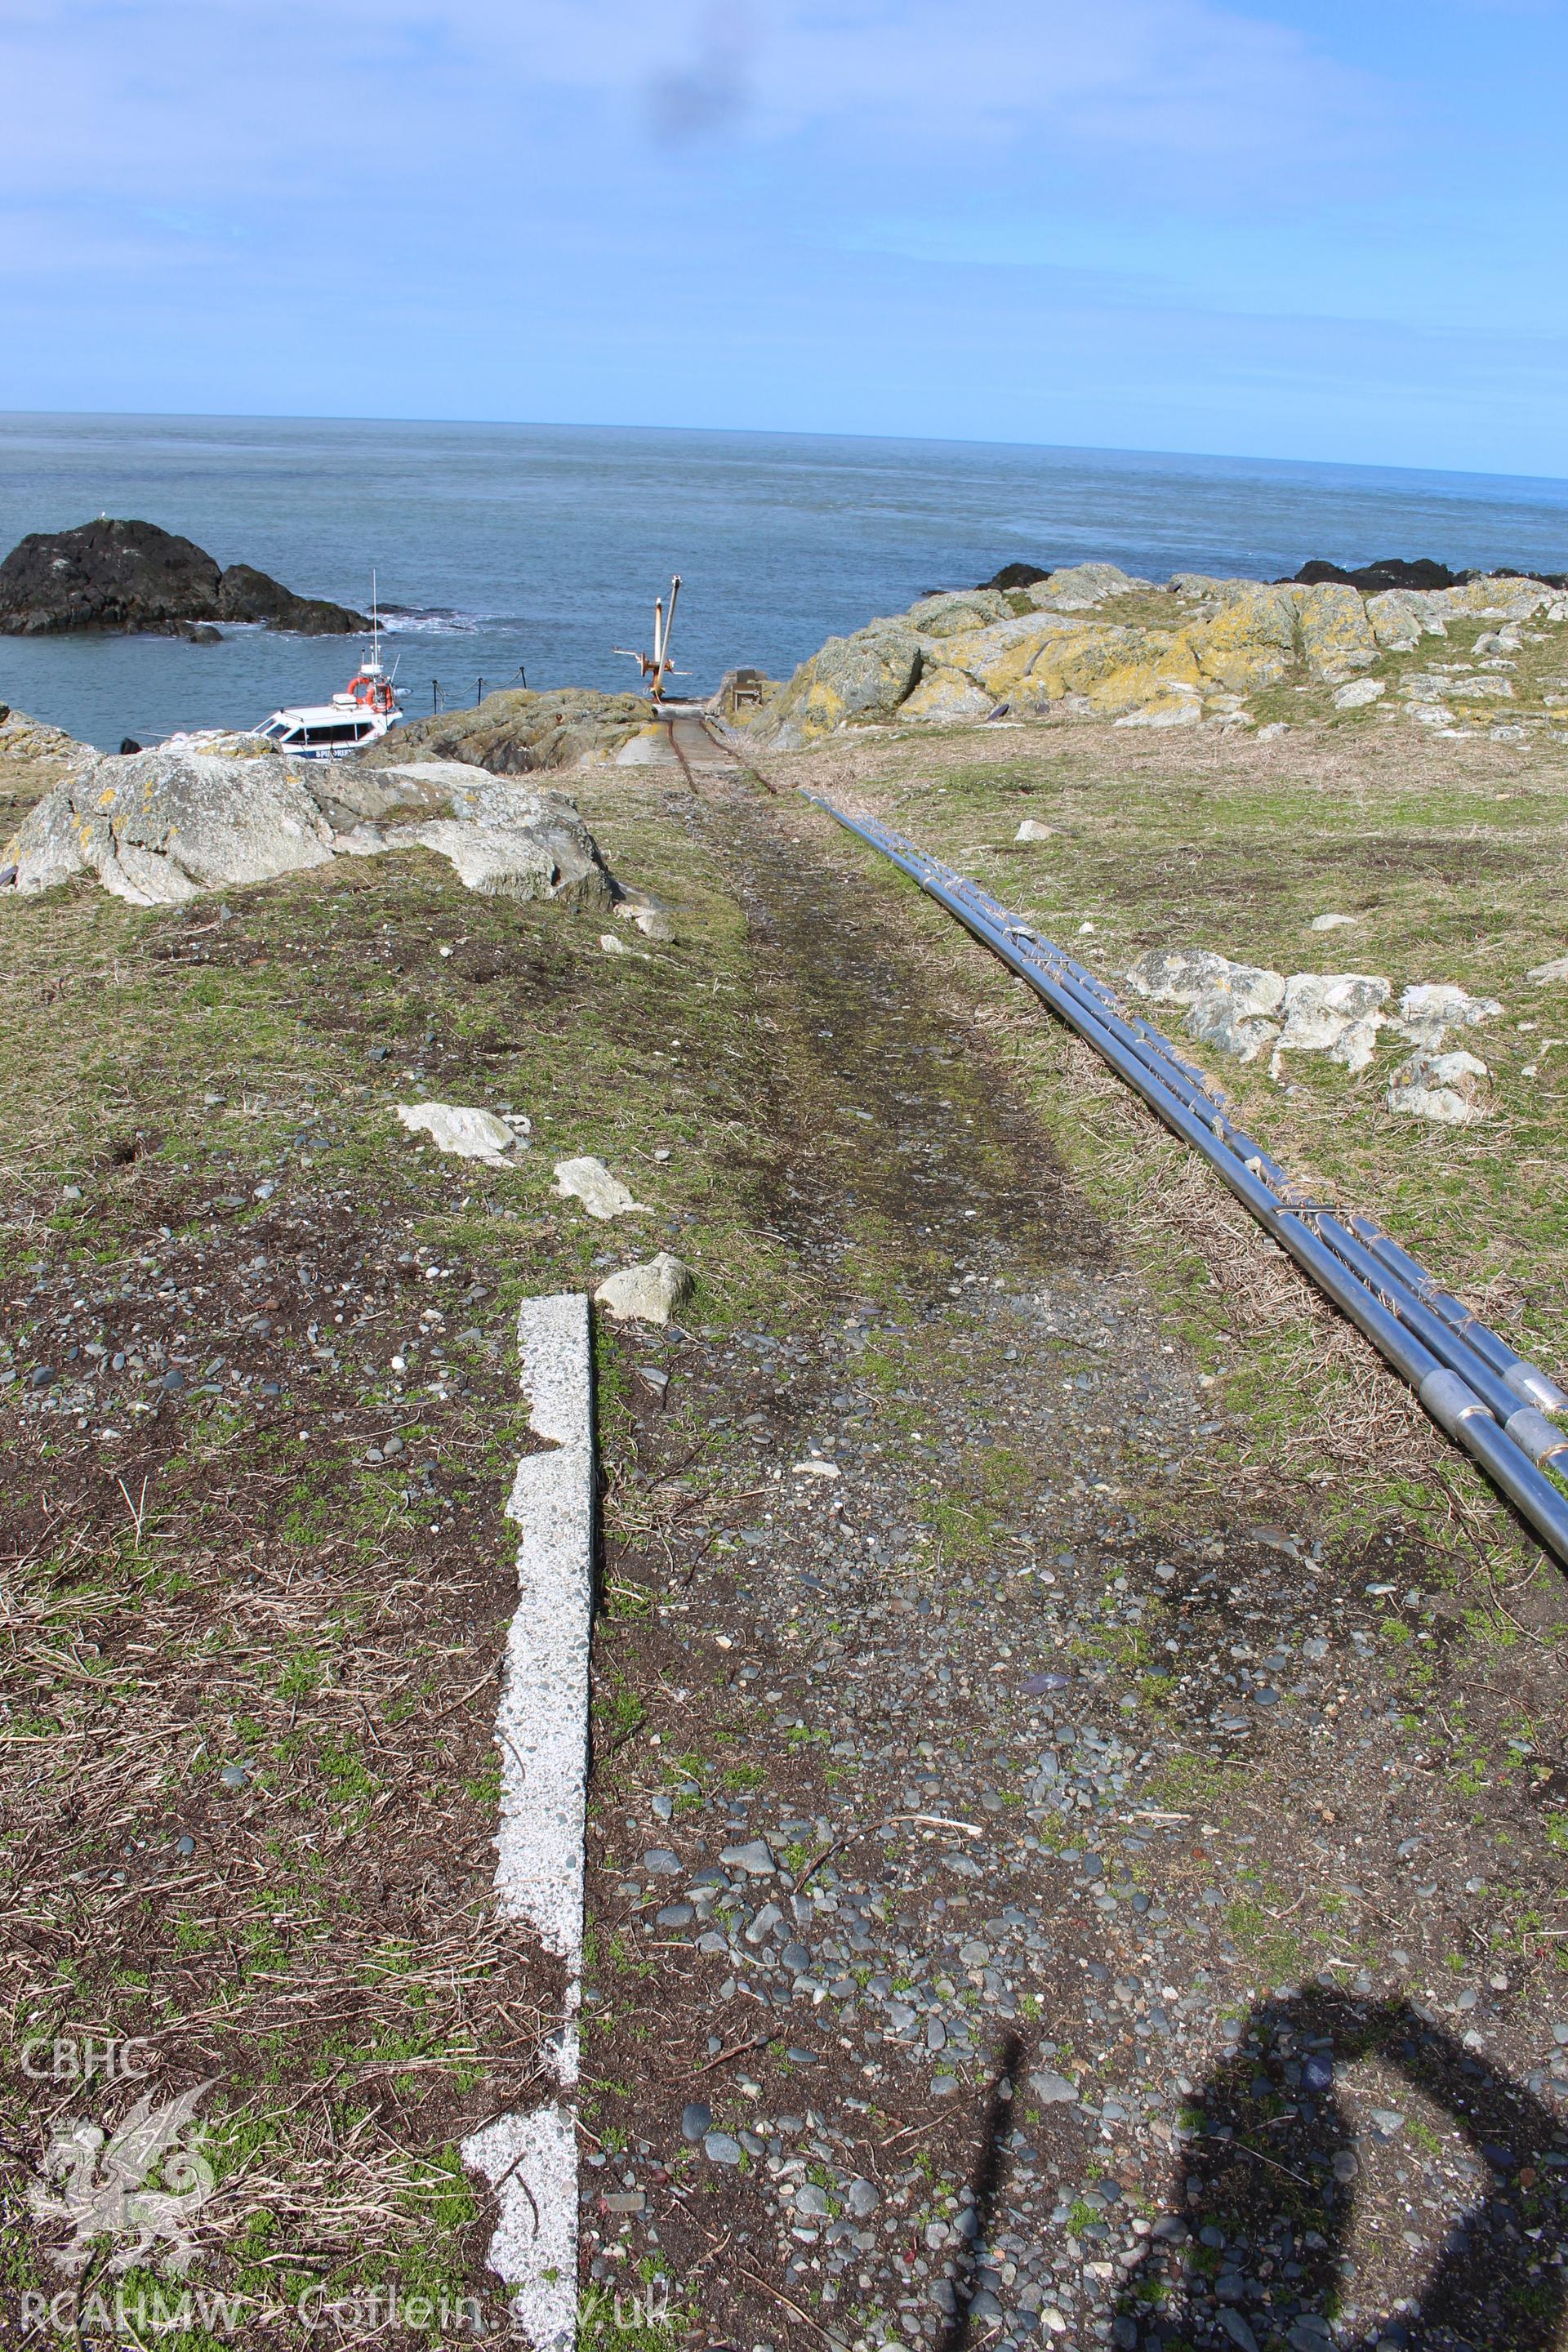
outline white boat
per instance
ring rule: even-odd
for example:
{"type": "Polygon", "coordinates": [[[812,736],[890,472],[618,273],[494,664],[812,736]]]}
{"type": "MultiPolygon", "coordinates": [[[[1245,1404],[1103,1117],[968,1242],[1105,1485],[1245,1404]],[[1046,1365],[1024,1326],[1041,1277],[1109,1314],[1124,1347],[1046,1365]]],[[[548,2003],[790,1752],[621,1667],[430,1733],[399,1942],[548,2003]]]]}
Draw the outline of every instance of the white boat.
{"type": "Polygon", "coordinates": [[[392,679],[384,674],[379,656],[379,620],[373,577],[373,651],[345,689],[333,695],[329,705],[287,707],[274,711],[256,733],[291,757],[316,760],[342,760],[384,735],[404,719],[392,679]]]}

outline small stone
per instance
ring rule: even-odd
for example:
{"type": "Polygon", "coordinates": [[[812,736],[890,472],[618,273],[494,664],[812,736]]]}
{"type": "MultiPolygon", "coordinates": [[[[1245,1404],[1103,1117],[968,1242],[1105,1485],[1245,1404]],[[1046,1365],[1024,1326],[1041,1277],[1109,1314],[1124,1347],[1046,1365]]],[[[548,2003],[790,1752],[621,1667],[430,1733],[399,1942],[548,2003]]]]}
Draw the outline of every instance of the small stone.
{"type": "Polygon", "coordinates": [[[816,2065],[818,2062],[818,2053],[799,2046],[791,2046],[786,2051],[786,2060],[791,2064],[803,2067],[816,2065]]]}
{"type": "Polygon", "coordinates": [[[1075,2085],[1069,2079],[1052,2070],[1047,2069],[1032,2074],[1027,2078],[1028,2088],[1042,2104],[1077,2104],[1079,2095],[1075,2085]]]}
{"type": "Polygon", "coordinates": [[[645,1852],[643,1862],[644,1873],[650,1876],[673,1876],[681,1874],[681,1865],[676,1854],[668,1849],[651,1849],[645,1852]]]}
{"type": "Polygon", "coordinates": [[[160,1385],[165,1391],[175,1392],[182,1391],[186,1387],[186,1376],[183,1370],[176,1367],[170,1370],[163,1375],[160,1385]]]}
{"type": "Polygon", "coordinates": [[[1417,1053],[1394,1074],[1385,1097],[1388,1109],[1396,1115],[1421,1117],[1436,1123],[1458,1126],[1475,1122],[1486,1115],[1487,1105],[1483,1090],[1490,1076],[1486,1065],[1471,1054],[1461,1050],[1443,1054],[1417,1053]]]}
{"type": "Polygon", "coordinates": [[[223,1768],[220,1776],[222,1784],[231,1790],[239,1790],[247,1786],[250,1779],[249,1768],[238,1763],[229,1763],[223,1768]]]}
{"type": "Polygon", "coordinates": [[[809,1967],[811,1956],[808,1947],[796,1941],[784,1944],[780,1957],[782,1965],[793,1974],[799,1975],[809,1967]]]}
{"type": "Polygon", "coordinates": [[[831,2210],[829,2200],[820,2186],[809,2182],[798,2189],[795,2200],[795,2209],[797,2215],[814,2219],[825,2219],[829,2217],[831,2210]]]}
{"type": "Polygon", "coordinates": [[[1054,837],[1058,830],[1054,826],[1026,817],[1020,824],[1014,837],[1016,843],[1037,842],[1054,837]]]}
{"type": "Polygon", "coordinates": [[[554,1191],[563,1197],[578,1199],[589,1215],[599,1221],[607,1221],[618,1215],[647,1213],[645,1206],[636,1202],[627,1188],[597,1159],[584,1156],[556,1163],[554,1191]]]}
{"type": "Polygon", "coordinates": [[[724,2132],[708,2131],[703,2139],[704,2151],[710,2161],[721,2165],[731,2167],[738,2166],[742,2161],[743,2151],[738,2140],[724,2132]]]}
{"type": "Polygon", "coordinates": [[[1246,2319],[1237,2311],[1228,2305],[1222,2305],[1217,2313],[1218,2324],[1241,2352],[1259,2352],[1256,2336],[1246,2319]]]}
{"type": "MultiPolygon", "coordinates": [[[[602,1282],[595,1295],[596,1303],[617,1320],[634,1319],[659,1326],[668,1325],[673,1313],[689,1297],[694,1287],[694,1276],[684,1262],[667,1252],[660,1252],[651,1262],[622,1269],[602,1282]]],[[[662,1391],[668,1379],[661,1370],[651,1370],[642,1375],[662,1391]]]]}
{"type": "Polygon", "coordinates": [[[1313,932],[1328,932],[1341,928],[1352,926],[1359,919],[1338,912],[1328,912],[1313,918],[1309,927],[1313,932]]]}
{"type": "Polygon", "coordinates": [[[689,1903],[679,1902],[663,1907],[656,1915],[656,1925],[667,1928],[680,1928],[690,1925],[695,1916],[694,1906],[689,1903]]]}
{"type": "Polygon", "coordinates": [[[188,1833],[183,1833],[175,1840],[175,1852],[182,1856],[191,1856],[195,1851],[195,1839],[188,1833]]]}
{"type": "Polygon", "coordinates": [[[41,1390],[52,1384],[58,1376],[53,1369],[42,1366],[35,1367],[28,1376],[28,1385],[35,1390],[41,1390]]]}
{"type": "Polygon", "coordinates": [[[863,2220],[868,2218],[877,2210],[880,2201],[880,2193],[874,2183],[863,2177],[858,2177],[850,2183],[847,2195],[847,2209],[855,2218],[863,2220]]]}
{"type": "Polygon", "coordinates": [[[415,1105],[395,1105],[396,1117],[410,1133],[426,1132],[440,1152],[477,1160],[494,1166],[507,1166],[509,1152],[530,1148],[515,1121],[506,1121],[484,1108],[424,1101],[415,1105]]]}
{"type": "Polygon", "coordinates": [[[1060,2310],[1053,2305],[1042,2305],[1038,2315],[1040,2325],[1052,2336],[1064,2336],[1068,2330],[1068,2321],[1060,2310]]]}
{"type": "Polygon", "coordinates": [[[1345,2184],[1358,2177],[1360,2169],[1359,2160],[1353,2150],[1344,2149],[1336,2152],[1332,2159],[1331,2168],[1335,2180],[1345,2184]]]}
{"type": "Polygon", "coordinates": [[[683,2137],[689,2142],[696,2142],[704,2138],[711,2127],[712,2116],[710,2107],[705,2103],[695,2101],[687,2105],[682,2111],[680,2126],[683,2137]]]}
{"type": "Polygon", "coordinates": [[[1369,678],[1360,678],[1341,687],[1333,697],[1334,709],[1345,710],[1366,707],[1383,698],[1387,690],[1386,682],[1369,678]]]}
{"type": "Polygon", "coordinates": [[[763,1876],[773,1874],[777,1867],[771,1850],[765,1841],[757,1839],[740,1845],[727,1847],[721,1851],[720,1859],[724,1867],[742,1870],[752,1875],[763,1876]]]}
{"type": "Polygon", "coordinates": [[[83,1197],[82,1189],[75,1184],[68,1184],[62,1188],[61,1197],[64,1202],[79,1202],[83,1197]]]}

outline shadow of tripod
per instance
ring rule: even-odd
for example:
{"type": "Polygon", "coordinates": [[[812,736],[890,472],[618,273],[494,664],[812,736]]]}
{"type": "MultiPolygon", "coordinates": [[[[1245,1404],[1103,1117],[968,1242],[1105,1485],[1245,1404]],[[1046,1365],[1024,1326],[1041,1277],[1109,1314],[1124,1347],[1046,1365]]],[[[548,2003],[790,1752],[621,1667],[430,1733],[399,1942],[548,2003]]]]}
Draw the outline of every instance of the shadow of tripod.
{"type": "Polygon", "coordinates": [[[1237,2053],[1209,2074],[1198,2097],[1207,2122],[1204,2194],[1192,2203],[1178,2182],[1173,2208],[1200,2243],[1183,2246],[1176,2292],[1162,2306],[1123,2296],[1111,2343],[1129,2347],[1226,2347],[1226,2352],[1325,2351],[1332,2345],[1415,2352],[1548,2352],[1558,2343],[1568,2295],[1563,2269],[1552,2262],[1568,2235],[1568,2160],[1559,2151],[1564,2129],[1542,2103],[1400,2000],[1361,2002],[1331,1990],[1311,1990],[1292,2000],[1259,2003],[1248,2016],[1237,2053]],[[1353,2128],[1333,2088],[1336,2069],[1375,2055],[1452,2117],[1486,2169],[1487,2189],[1447,2231],[1433,2270],[1412,2282],[1411,2308],[1331,2335],[1326,2322],[1346,2294],[1342,2267],[1349,2249],[1357,2196],[1353,2128]],[[1243,2274],[1268,2240],[1299,2274],[1265,2286],[1243,2274]],[[1229,2279],[1210,2279],[1203,2267],[1225,2247],[1237,2257],[1229,2279]]]}

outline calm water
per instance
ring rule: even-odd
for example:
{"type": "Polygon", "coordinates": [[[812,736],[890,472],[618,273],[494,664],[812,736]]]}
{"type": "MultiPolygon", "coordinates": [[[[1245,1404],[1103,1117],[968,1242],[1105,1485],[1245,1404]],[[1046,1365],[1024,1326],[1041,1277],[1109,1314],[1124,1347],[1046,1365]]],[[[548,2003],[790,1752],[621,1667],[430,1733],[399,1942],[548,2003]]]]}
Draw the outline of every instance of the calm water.
{"type": "MultiPolygon", "coordinates": [[[[364,607],[373,563],[384,599],[415,609],[390,639],[406,708],[428,711],[437,678],[447,701],[472,700],[478,680],[621,687],[636,674],[611,648],[648,639],[652,600],[676,570],[683,575],[676,658],[702,689],[738,662],[784,674],[828,635],[902,607],[929,587],[974,583],[1010,561],[1109,560],[1159,579],[1180,568],[1277,577],[1315,554],[1351,563],[1384,555],[1434,555],[1454,565],[1568,570],[1568,482],[1026,446],[702,432],[267,420],[0,415],[0,554],[28,530],[62,529],[100,514],[142,518],[190,537],[224,562],[248,561],[302,591],[364,607]]],[[[256,724],[278,703],[321,699],[347,680],[357,646],[238,629],[210,648],[153,637],[0,638],[0,698],[110,749],[126,734],[151,740],[181,726],[256,724]]]]}

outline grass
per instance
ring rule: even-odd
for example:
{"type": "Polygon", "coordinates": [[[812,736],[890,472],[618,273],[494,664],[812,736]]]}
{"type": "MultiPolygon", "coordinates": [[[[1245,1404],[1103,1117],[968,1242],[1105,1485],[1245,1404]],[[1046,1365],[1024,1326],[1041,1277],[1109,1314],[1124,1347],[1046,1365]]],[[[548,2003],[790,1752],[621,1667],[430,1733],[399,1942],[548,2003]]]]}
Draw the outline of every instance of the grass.
{"type": "MultiPolygon", "coordinates": [[[[1560,1206],[1568,1180],[1568,989],[1533,984],[1527,973],[1568,947],[1556,877],[1568,840],[1568,751],[1541,729],[1524,744],[1430,738],[1383,704],[1266,743],[1194,729],[1158,739],[1087,724],[892,735],[774,763],[777,776],[871,808],[988,887],[1095,969],[1114,979],[1151,945],[1198,945],[1279,970],[1377,971],[1395,983],[1447,980],[1502,1003],[1504,1017],[1466,1038],[1493,1073],[1489,1116],[1464,1130],[1391,1117],[1381,1099],[1388,1074],[1410,1049],[1387,1042],[1358,1078],[1320,1055],[1292,1055],[1282,1084],[1186,1040],[1172,1010],[1154,1016],[1224,1087],[1241,1120],[1316,1193],[1369,1211],[1527,1355],[1563,1373],[1568,1354],[1568,1231],[1560,1206]],[[1012,843],[1025,814],[1058,828],[1044,843],[1012,843]],[[1315,935],[1310,919],[1328,910],[1353,916],[1355,928],[1315,935]]],[[[870,852],[858,852],[868,870],[903,892],[907,920],[957,984],[973,989],[974,1017],[1012,1056],[1060,1156],[1155,1284],[1169,1330],[1193,1346],[1258,1463],[1274,1459],[1326,1483],[1343,1525],[1367,1528],[1398,1506],[1519,1559],[1510,1525],[1478,1475],[1428,1431],[1413,1402],[1184,1148],[1164,1134],[1092,1055],[870,852]]],[[[1521,700],[1568,663],[1561,629],[1519,656],[1521,700]]],[[[1405,669],[1466,658],[1479,623],[1403,659],[1405,669]]],[[[1331,691],[1282,688],[1298,720],[1331,691]]]]}
{"type": "MultiPolygon", "coordinates": [[[[791,1311],[800,1293],[785,1245],[767,1233],[771,1150],[751,1067],[730,1049],[754,1019],[743,912],[658,798],[626,787],[594,812],[611,864],[676,907],[681,946],[613,959],[597,945],[605,917],[473,898],[424,855],[344,865],[181,910],[139,910],[79,885],[0,912],[0,1159],[8,1181],[0,1255],[7,1307],[0,1362],[12,1589],[4,1650],[12,1691],[14,1820],[0,1854],[0,1895],[17,1953],[6,1996],[17,2032],[115,2032],[149,2037],[164,2085],[220,2077],[204,2109],[224,2163],[199,2231],[203,2280],[273,2305],[285,2281],[351,2296],[379,2281],[418,2299],[462,2286],[499,2310],[474,2196],[455,2153],[462,2131],[529,2089],[529,2020],[549,2012],[549,1986],[491,1913],[494,1664],[510,1597],[512,1539],[500,1515],[522,1432],[510,1334],[519,1296],[586,1282],[599,1265],[677,1247],[699,1273],[698,1312],[718,1330],[791,1311]],[[421,1095],[525,1108],[539,1148],[503,1173],[445,1160],[403,1136],[391,1107],[421,1095]],[[608,1230],[551,1192],[556,1158],[602,1156],[651,1208],[608,1230]],[[177,1399],[161,1386],[171,1353],[192,1367],[177,1399]],[[31,1386],[37,1364],[65,1370],[52,1390],[31,1386]]],[[[599,1340],[607,1525],[638,1510],[627,1348],[613,1332],[599,1340]]],[[[31,2147],[42,2126],[18,2079],[5,2095],[9,2144],[31,2147]]],[[[605,1695],[618,1738],[637,1736],[644,1703],[613,1685],[605,1695]]],[[[673,2340],[662,2323],[603,2339],[639,2347],[673,2340]]],[[[651,1604],[630,1586],[616,1602],[640,1625],[651,1604]]],[[[26,2240],[7,2227],[4,2259],[25,2264],[26,2240]]],[[[168,2338],[195,2352],[200,2315],[168,2338]]]]}
{"type": "MultiPolygon", "coordinates": [[[[3,910],[0,1155],[10,1179],[0,1249],[8,1311],[0,1423],[13,1454],[9,1670],[20,1803],[0,1883],[21,1957],[10,1990],[19,2024],[150,2034],[172,2081],[223,2078],[209,2108],[224,2185],[204,2225],[204,2276],[236,2289],[485,2286],[483,2224],[454,2151],[466,2127],[527,2091],[526,2044],[553,1990],[491,1918],[494,1664],[513,1591],[501,1499],[522,1444],[510,1329],[517,1298],[670,1246],[698,1272],[692,1323],[740,1339],[896,1300],[918,1244],[857,1159],[849,1250],[825,1277],[786,1200],[784,1139],[798,1126],[855,1152],[868,1100],[893,1134],[900,1098],[842,1078],[831,971],[811,971],[797,1006],[768,993],[742,902],[653,784],[586,781],[580,798],[613,866],[674,906],[680,946],[613,959],[597,946],[604,918],[472,898],[431,858],[368,859],[174,913],[142,913],[82,887],[3,910]],[[447,1162],[402,1136],[391,1108],[417,1093],[528,1111],[537,1148],[504,1172],[447,1162]],[[605,1229],[552,1193],[553,1160],[587,1150],[626,1177],[648,1213],[605,1229]],[[27,1381],[103,1323],[132,1364],[78,1412],[27,1381]],[[194,1377],[172,1400],[158,1376],[184,1333],[194,1377]],[[190,1821],[189,1883],[168,1852],[190,1821]]],[[[1491,845],[1529,859],[1447,883],[1440,861],[1488,812],[1468,745],[1436,747],[1436,782],[1396,772],[1401,746],[1367,726],[1318,741],[1322,786],[1255,745],[1144,746],[1101,729],[859,746],[860,782],[913,832],[1070,923],[1095,919],[1110,970],[1150,939],[1188,936],[1291,965],[1323,873],[1362,878],[1371,951],[1434,941],[1419,971],[1507,993],[1550,948],[1542,827],[1491,845]],[[1051,801],[1065,831],[1032,860],[1005,848],[1018,814],[1051,801]]],[[[1190,1340],[1246,1445],[1331,1477],[1342,1520],[1370,1533],[1404,1505],[1461,1522],[1495,1566],[1510,1543],[1482,1490],[1164,1138],[916,894],[900,896],[943,1004],[971,1005],[987,1052],[971,1057],[945,1019],[927,1034],[960,1141],[999,1065],[1011,1067],[1062,1160],[1153,1281],[1173,1345],[1190,1340]]],[[[737,1442],[683,1401],[651,1439],[632,1370],[648,1339],[598,1336],[607,1607],[598,1632],[596,1755],[667,1784],[678,1802],[816,1775],[821,1733],[784,1731],[763,1766],[744,1697],[657,1763],[658,1644],[676,1549],[695,1531],[737,1566],[754,1499],[725,1523],[737,1442]]],[[[1503,1185],[1489,1225],[1464,1184],[1513,1118],[1460,1139],[1389,1130],[1372,1100],[1311,1064],[1289,1096],[1245,1073],[1271,1142],[1385,1213],[1432,1202],[1426,1247],[1553,1362],[1564,1244],[1549,1214],[1552,1175],[1503,1185]]],[[[910,1579],[963,1606],[997,1538],[1034,1509],[1036,1466],[988,1426],[929,1480],[910,1579]]],[[[940,1346],[879,1332],[858,1360],[879,1438],[902,1444],[939,1375],[981,1410],[958,1308],[940,1346]]],[[[1158,1710],[1177,1706],[1151,1622],[1073,1635],[1158,1710]]],[[[1154,1803],[1217,1820],[1242,1800],[1243,1770],[1190,1757],[1148,1785],[1154,1803]]],[[[612,2287],[584,2343],[653,2352],[677,2338],[648,2303],[617,2316],[612,2287]]],[[[1515,1659],[1507,1581],[1448,1633],[1466,1655],[1515,1659]]],[[[1306,1963],[1310,1922],[1290,1948],[1253,1889],[1231,1924],[1272,1970],[1306,1963]]],[[[607,1925],[595,1943],[620,2008],[644,1999],[652,1961],[607,1925]]],[[[959,1176],[1016,1201],[1018,1164],[980,1136],[959,1176]]],[[[1453,1769],[1491,1785],[1506,1759],[1491,1735],[1457,1747],[1453,1769]]],[[[1390,1626],[1385,1660],[1414,1688],[1415,1645],[1390,1626]]],[[[1087,1368],[1077,1340],[1043,1341],[1063,1378],[1087,1368]]],[[[1089,1825],[1048,1820],[1042,1842],[1079,1841],[1089,1825]]],[[[13,2104],[6,2137],[25,2142],[38,2119],[13,2104]]],[[[1164,1507],[1156,1489],[1137,1508],[1152,1540],[1164,1507]]],[[[589,2047],[620,2054],[603,2011],[589,2047]]]]}

